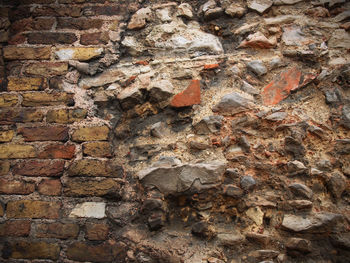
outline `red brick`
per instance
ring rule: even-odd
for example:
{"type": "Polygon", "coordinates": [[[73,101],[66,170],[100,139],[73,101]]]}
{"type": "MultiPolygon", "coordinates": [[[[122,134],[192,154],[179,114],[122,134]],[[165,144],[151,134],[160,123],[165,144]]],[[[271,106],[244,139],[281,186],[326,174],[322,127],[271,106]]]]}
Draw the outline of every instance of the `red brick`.
{"type": "Polygon", "coordinates": [[[207,64],[205,65],[204,66],[205,71],[206,70],[219,68],[219,64],[207,64]]]}
{"type": "Polygon", "coordinates": [[[46,146],[39,152],[38,157],[38,158],[43,159],[71,159],[74,157],[75,151],[75,145],[71,144],[65,144],[67,145],[59,144],[51,144],[46,146]]]}
{"type": "Polygon", "coordinates": [[[41,32],[38,32],[34,33],[28,33],[27,35],[28,43],[31,44],[71,44],[78,40],[77,39],[76,35],[73,33],[69,33],[47,32],[43,33],[41,32]]]}
{"type": "Polygon", "coordinates": [[[82,34],[80,39],[80,43],[83,45],[96,45],[107,44],[109,40],[109,37],[108,32],[98,32],[96,33],[90,33],[82,34]]]}
{"type": "Polygon", "coordinates": [[[6,213],[8,218],[37,218],[56,219],[60,217],[61,203],[59,202],[37,201],[35,200],[20,200],[16,201],[9,201],[7,204],[6,213]]]}
{"type": "Polygon", "coordinates": [[[48,17],[53,17],[57,16],[60,17],[64,16],[79,17],[81,14],[81,7],[74,5],[52,5],[48,6],[39,6],[35,8],[32,12],[32,15],[35,17],[45,16],[48,17]]]}
{"type": "Polygon", "coordinates": [[[93,16],[104,15],[108,16],[121,15],[125,15],[128,11],[125,4],[119,3],[117,5],[113,5],[95,6],[87,6],[83,8],[83,14],[86,16],[93,16]]]}
{"type": "Polygon", "coordinates": [[[38,186],[38,192],[43,195],[56,196],[61,194],[62,186],[60,180],[57,180],[45,179],[41,181],[38,186]]]}
{"type": "Polygon", "coordinates": [[[8,259],[8,258],[21,259],[45,259],[58,260],[60,251],[60,246],[56,243],[50,243],[39,241],[41,242],[23,241],[13,241],[5,243],[3,250],[3,258],[8,259]]]}
{"type": "Polygon", "coordinates": [[[26,220],[15,220],[17,221],[12,220],[4,223],[0,224],[0,237],[10,237],[8,236],[15,237],[21,237],[28,236],[30,232],[31,226],[31,225],[30,221],[26,220]]]}
{"type": "Polygon", "coordinates": [[[39,122],[43,120],[44,116],[43,112],[33,109],[25,109],[27,110],[20,109],[16,109],[12,108],[10,109],[4,109],[0,110],[0,125],[5,125],[24,122],[39,122]]]}
{"type": "Polygon", "coordinates": [[[181,107],[190,106],[196,104],[200,104],[201,100],[200,95],[200,81],[198,80],[192,80],[190,84],[187,88],[187,89],[180,93],[174,96],[171,102],[171,106],[176,107],[181,107]]]}
{"type": "Polygon", "coordinates": [[[35,18],[37,19],[29,18],[24,18],[26,19],[17,20],[12,23],[11,24],[11,33],[14,34],[20,33],[20,32],[37,30],[39,31],[46,30],[50,30],[54,24],[55,20],[54,18],[35,18]]]}
{"type": "Polygon", "coordinates": [[[26,40],[26,38],[24,34],[16,34],[18,35],[11,36],[9,39],[8,44],[11,45],[16,45],[24,43],[26,40]]]}
{"type": "Polygon", "coordinates": [[[25,141],[67,141],[69,136],[68,133],[68,127],[60,126],[42,126],[40,127],[30,127],[22,128],[18,129],[18,133],[22,135],[23,136],[25,141]]]}
{"type": "Polygon", "coordinates": [[[71,29],[82,30],[93,29],[91,28],[97,29],[101,28],[103,24],[103,20],[99,19],[78,18],[77,18],[58,18],[57,27],[57,29],[71,29]]]}
{"type": "Polygon", "coordinates": [[[107,224],[99,223],[87,223],[86,226],[86,231],[87,239],[92,240],[103,240],[107,239],[109,231],[109,228],[107,224]]]}
{"type": "Polygon", "coordinates": [[[45,93],[47,92],[27,92],[29,93],[22,94],[23,99],[22,106],[34,107],[45,106],[55,106],[60,105],[73,106],[74,104],[74,95],[63,92],[45,93]]]}
{"type": "Polygon", "coordinates": [[[34,183],[28,183],[23,181],[15,180],[4,179],[0,179],[0,193],[3,194],[29,194],[34,192],[35,191],[35,187],[34,183]]]}
{"type": "Polygon", "coordinates": [[[77,224],[69,223],[42,223],[44,224],[40,224],[36,225],[36,232],[35,236],[39,238],[55,238],[62,239],[77,238],[79,231],[79,227],[77,224]]]}
{"type": "Polygon", "coordinates": [[[62,175],[64,168],[64,161],[62,160],[47,160],[43,161],[35,160],[30,160],[28,161],[23,161],[16,164],[13,168],[13,173],[15,174],[27,176],[58,176],[62,175]]]}

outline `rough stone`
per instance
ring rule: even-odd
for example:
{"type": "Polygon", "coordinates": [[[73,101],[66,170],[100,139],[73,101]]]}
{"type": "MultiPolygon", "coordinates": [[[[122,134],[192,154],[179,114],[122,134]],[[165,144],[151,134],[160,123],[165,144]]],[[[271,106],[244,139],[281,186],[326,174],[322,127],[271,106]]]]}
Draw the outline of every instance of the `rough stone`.
{"type": "Polygon", "coordinates": [[[347,188],[347,180],[345,176],[339,172],[333,172],[329,177],[327,184],[327,186],[330,191],[335,198],[340,199],[343,193],[347,188]]]}
{"type": "Polygon", "coordinates": [[[246,215],[252,220],[253,220],[255,224],[259,226],[263,224],[263,220],[264,214],[259,207],[251,207],[246,211],[246,215]]]}
{"type": "Polygon", "coordinates": [[[335,30],[334,30],[332,35],[329,41],[328,42],[328,47],[331,48],[348,48],[350,44],[350,34],[343,29],[337,29],[335,30]]]}
{"type": "Polygon", "coordinates": [[[273,5],[273,1],[271,0],[248,0],[247,2],[248,8],[249,8],[258,12],[261,14],[271,7],[273,5]]]}
{"type": "Polygon", "coordinates": [[[135,29],[140,29],[146,26],[147,21],[150,17],[152,12],[150,8],[141,8],[134,14],[132,16],[128,25],[128,29],[137,30],[135,29]]]}
{"type": "Polygon", "coordinates": [[[162,80],[158,81],[151,83],[150,87],[148,88],[149,92],[150,101],[153,102],[159,102],[164,101],[171,97],[173,95],[173,91],[174,89],[172,83],[168,80],[162,80]]]}
{"type": "Polygon", "coordinates": [[[281,121],[285,119],[288,115],[286,112],[274,112],[276,113],[272,113],[265,117],[266,120],[273,121],[281,121]]]}
{"type": "Polygon", "coordinates": [[[214,236],[215,236],[215,232],[213,228],[206,222],[205,221],[202,221],[198,222],[193,225],[191,230],[192,234],[201,238],[205,238],[210,239],[214,236]]]}
{"type": "Polygon", "coordinates": [[[100,176],[105,177],[121,177],[123,173],[120,167],[114,166],[111,162],[106,160],[92,159],[88,158],[90,159],[82,159],[72,162],[67,171],[69,176],[83,176],[96,177],[100,176]]]}
{"type": "Polygon", "coordinates": [[[191,5],[187,3],[182,3],[178,6],[177,15],[177,16],[184,17],[188,19],[194,18],[193,17],[193,13],[191,5]]]}
{"type": "Polygon", "coordinates": [[[297,183],[293,183],[288,186],[295,195],[303,197],[309,199],[311,199],[313,195],[313,193],[311,189],[303,184],[297,183]]]}
{"type": "Polygon", "coordinates": [[[240,181],[240,183],[241,187],[245,190],[250,190],[254,189],[254,188],[256,184],[256,183],[255,179],[251,176],[243,176],[240,181]]]}
{"type": "Polygon", "coordinates": [[[247,10],[246,10],[245,6],[239,3],[233,3],[226,8],[225,9],[225,13],[231,16],[232,17],[236,17],[240,18],[245,14],[247,10]]]}
{"type": "Polygon", "coordinates": [[[208,116],[203,118],[203,119],[193,126],[196,133],[196,134],[203,135],[209,134],[211,133],[215,133],[219,131],[220,131],[221,125],[222,127],[223,116],[213,115],[215,116],[208,116]]]}
{"type": "Polygon", "coordinates": [[[275,36],[268,38],[263,34],[260,31],[253,34],[248,35],[246,39],[240,43],[239,47],[247,47],[263,49],[269,49],[275,47],[277,44],[277,40],[275,36]]]}
{"type": "Polygon", "coordinates": [[[214,106],[212,110],[215,112],[218,112],[224,114],[231,114],[231,115],[246,111],[253,107],[253,100],[249,97],[237,92],[233,92],[231,93],[226,95],[222,97],[219,103],[214,106]]]}
{"type": "Polygon", "coordinates": [[[267,72],[267,68],[266,68],[261,60],[254,60],[247,63],[247,68],[253,72],[259,77],[266,74],[267,72]]]}
{"type": "Polygon", "coordinates": [[[244,236],[243,236],[239,233],[219,233],[216,238],[221,245],[229,247],[235,246],[241,244],[243,241],[244,243],[244,236]]]}
{"type": "Polygon", "coordinates": [[[337,154],[343,155],[350,154],[350,139],[338,139],[340,140],[336,140],[335,146],[335,150],[337,154]]]}
{"type": "Polygon", "coordinates": [[[300,238],[290,238],[289,240],[288,238],[286,245],[288,255],[289,254],[293,255],[297,254],[294,252],[309,253],[311,252],[311,242],[308,240],[300,238]]]}

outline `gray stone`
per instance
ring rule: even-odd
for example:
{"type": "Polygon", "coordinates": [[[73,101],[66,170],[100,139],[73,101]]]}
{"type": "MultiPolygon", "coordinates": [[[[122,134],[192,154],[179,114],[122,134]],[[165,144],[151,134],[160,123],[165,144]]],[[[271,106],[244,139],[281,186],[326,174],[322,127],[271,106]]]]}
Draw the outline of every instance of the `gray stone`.
{"type": "Polygon", "coordinates": [[[292,5],[300,2],[304,0],[273,0],[274,3],[272,4],[277,5],[292,5]]]}
{"type": "Polygon", "coordinates": [[[307,172],[307,168],[305,166],[302,162],[295,160],[287,163],[288,172],[290,176],[305,174],[307,172]]]}
{"type": "Polygon", "coordinates": [[[203,238],[207,238],[210,239],[216,235],[214,234],[216,234],[214,230],[208,223],[204,221],[201,221],[196,223],[192,226],[192,230],[191,231],[193,235],[203,238]]]}
{"type": "Polygon", "coordinates": [[[220,245],[226,246],[231,247],[229,246],[234,246],[240,244],[244,241],[244,236],[237,232],[238,233],[232,232],[234,233],[219,233],[217,236],[217,240],[220,245]]]}
{"type": "Polygon", "coordinates": [[[290,23],[294,21],[299,18],[300,18],[300,16],[288,15],[280,15],[280,16],[265,18],[264,21],[267,25],[278,25],[290,23]]]}
{"type": "Polygon", "coordinates": [[[295,255],[295,253],[293,252],[309,253],[311,252],[311,242],[308,240],[300,238],[289,238],[286,243],[285,245],[287,249],[287,253],[290,254],[295,255]]]}
{"type": "Polygon", "coordinates": [[[332,35],[328,43],[329,48],[348,48],[350,45],[350,34],[343,29],[337,29],[335,30],[334,30],[332,35]]]}
{"type": "Polygon", "coordinates": [[[346,10],[348,11],[345,11],[339,14],[335,17],[334,16],[334,21],[336,22],[340,22],[350,17],[350,10],[346,10]]]}
{"type": "Polygon", "coordinates": [[[188,190],[191,190],[196,192],[216,186],[221,182],[225,169],[226,164],[222,162],[217,161],[215,162],[207,163],[187,164],[170,167],[153,167],[142,170],[137,174],[139,179],[144,186],[149,187],[155,187],[165,195],[182,193],[188,190]]]}
{"type": "Polygon", "coordinates": [[[273,69],[275,69],[283,66],[286,64],[279,58],[273,58],[269,63],[270,68],[273,69]]]}
{"type": "Polygon", "coordinates": [[[246,96],[244,96],[240,93],[236,92],[232,92],[232,93],[226,95],[222,97],[219,103],[214,106],[212,110],[215,112],[219,112],[225,114],[234,114],[242,112],[247,110],[251,108],[253,104],[253,100],[246,96]]]}
{"type": "Polygon", "coordinates": [[[128,51],[131,55],[136,56],[141,55],[146,49],[141,43],[141,42],[137,40],[134,36],[125,36],[124,40],[121,43],[122,45],[126,47],[128,51]]]}
{"type": "Polygon", "coordinates": [[[240,181],[240,183],[241,187],[245,190],[251,190],[255,187],[256,183],[255,179],[251,176],[243,176],[240,181]]]}
{"type": "Polygon", "coordinates": [[[187,3],[183,3],[178,6],[177,16],[184,17],[188,19],[189,19],[193,18],[193,14],[191,5],[187,3]]]}
{"type": "Polygon", "coordinates": [[[253,232],[250,232],[246,234],[246,238],[250,241],[259,243],[266,246],[270,242],[271,238],[272,237],[268,234],[261,234],[253,232]]]}
{"type": "Polygon", "coordinates": [[[156,81],[152,82],[148,90],[149,90],[149,95],[151,103],[152,102],[160,102],[166,100],[171,97],[174,93],[173,92],[174,89],[172,83],[168,80],[158,80],[160,81],[156,81]]]}
{"type": "Polygon", "coordinates": [[[271,0],[248,0],[247,3],[247,4],[249,8],[258,12],[261,14],[271,7],[273,3],[273,1],[271,0]]]}
{"type": "Polygon", "coordinates": [[[139,209],[138,208],[138,204],[136,203],[124,202],[126,203],[122,203],[118,206],[116,206],[108,207],[107,212],[107,217],[113,221],[115,223],[120,226],[124,226],[131,222],[132,218],[136,215],[139,209]]]}
{"type": "Polygon", "coordinates": [[[165,128],[163,123],[162,122],[158,122],[156,123],[151,126],[150,132],[153,137],[160,138],[164,137],[164,132],[165,132],[164,130],[165,128]]]}
{"type": "Polygon", "coordinates": [[[223,193],[226,195],[237,199],[242,197],[244,194],[243,190],[240,188],[236,186],[231,184],[228,184],[223,187],[223,193]]]}
{"type": "Polygon", "coordinates": [[[225,13],[232,17],[237,17],[239,18],[243,16],[246,12],[246,7],[240,3],[232,3],[232,4],[228,6],[225,10],[225,13]]]}
{"type": "Polygon", "coordinates": [[[288,201],[288,204],[294,208],[298,210],[307,209],[311,209],[313,204],[311,201],[307,200],[292,200],[288,201]]]}
{"type": "Polygon", "coordinates": [[[153,167],[167,167],[178,166],[182,164],[180,160],[178,158],[170,156],[161,156],[154,164],[153,162],[153,167]]]}
{"type": "Polygon", "coordinates": [[[257,250],[250,252],[248,255],[248,257],[251,257],[257,260],[265,260],[272,259],[276,258],[279,254],[279,252],[274,250],[257,250]]]}
{"type": "Polygon", "coordinates": [[[224,10],[220,7],[218,7],[211,9],[207,10],[204,14],[204,19],[207,21],[218,18],[219,16],[223,15],[224,10]]]}
{"type": "Polygon", "coordinates": [[[267,120],[272,121],[281,121],[285,119],[288,115],[286,112],[277,112],[270,114],[264,118],[267,120]]]}
{"type": "Polygon", "coordinates": [[[306,152],[305,148],[300,140],[289,136],[285,138],[285,151],[289,154],[290,154],[296,159],[297,159],[301,160],[304,156],[306,152]]]}
{"type": "Polygon", "coordinates": [[[282,41],[283,41],[285,45],[290,46],[301,46],[307,40],[304,36],[304,34],[301,30],[301,28],[295,25],[291,25],[293,26],[287,26],[283,27],[282,41]]]}
{"type": "Polygon", "coordinates": [[[340,140],[336,140],[335,149],[336,153],[341,155],[350,154],[350,139],[338,139],[340,140]]]}
{"type": "Polygon", "coordinates": [[[247,63],[247,68],[257,75],[257,76],[261,76],[266,74],[267,73],[267,69],[261,60],[254,60],[247,63]]]}
{"type": "Polygon", "coordinates": [[[340,214],[328,213],[322,212],[320,213],[312,214],[307,216],[291,215],[285,215],[282,222],[282,227],[288,230],[293,232],[308,233],[322,233],[327,232],[333,228],[335,223],[342,217],[340,214]]]}
{"type": "Polygon", "coordinates": [[[326,103],[330,105],[335,107],[341,103],[342,99],[341,93],[340,92],[338,88],[335,88],[331,89],[327,89],[325,92],[325,97],[326,103]]]}
{"type": "Polygon", "coordinates": [[[137,86],[131,86],[126,88],[119,93],[117,97],[120,102],[121,106],[124,110],[127,110],[133,108],[135,105],[143,103],[142,102],[142,94],[137,86]]]}
{"type": "Polygon", "coordinates": [[[255,88],[247,82],[243,80],[242,83],[241,87],[240,89],[245,92],[252,95],[256,95],[260,93],[260,91],[259,90],[255,88]]]}
{"type": "Polygon", "coordinates": [[[310,199],[312,198],[313,194],[312,190],[308,187],[303,184],[297,183],[293,183],[288,186],[295,195],[310,199]]]}
{"type": "Polygon", "coordinates": [[[343,126],[347,128],[348,129],[350,129],[350,104],[347,104],[343,106],[342,111],[342,116],[341,118],[343,126]]]}
{"type": "Polygon", "coordinates": [[[327,183],[327,186],[329,190],[335,198],[340,199],[342,195],[342,193],[346,190],[347,186],[347,180],[345,176],[341,173],[339,172],[335,172],[331,174],[327,183]]]}
{"type": "Polygon", "coordinates": [[[219,131],[222,125],[223,116],[215,115],[213,116],[209,116],[205,117],[200,121],[196,124],[194,125],[194,129],[196,133],[196,134],[203,135],[209,134],[211,133],[215,133],[219,131]]]}

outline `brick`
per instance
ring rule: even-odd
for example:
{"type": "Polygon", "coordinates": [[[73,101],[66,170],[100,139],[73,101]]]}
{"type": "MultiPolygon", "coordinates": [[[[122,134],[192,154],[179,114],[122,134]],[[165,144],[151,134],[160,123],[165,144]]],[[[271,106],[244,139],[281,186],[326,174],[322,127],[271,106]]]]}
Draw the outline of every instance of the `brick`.
{"type": "Polygon", "coordinates": [[[41,176],[61,176],[63,172],[64,168],[64,161],[62,160],[46,160],[42,161],[36,160],[28,160],[30,161],[25,161],[17,163],[13,168],[13,173],[16,174],[26,176],[34,176],[32,177],[41,176]]]}
{"type": "Polygon", "coordinates": [[[44,32],[46,33],[40,32],[37,32],[33,33],[28,33],[27,35],[28,43],[31,44],[49,44],[47,45],[54,44],[71,44],[78,40],[77,39],[76,35],[73,33],[69,33],[63,32],[65,33],[51,32],[44,32]]]}
{"type": "Polygon", "coordinates": [[[92,240],[106,240],[108,236],[109,230],[109,228],[107,224],[101,223],[87,223],[86,226],[86,235],[87,239],[92,240]]]}
{"type": "Polygon", "coordinates": [[[10,242],[6,242],[3,248],[3,258],[8,259],[8,258],[19,259],[45,259],[58,260],[60,251],[60,246],[56,243],[49,243],[41,241],[40,242],[26,241],[12,241],[10,242]]]}
{"type": "Polygon", "coordinates": [[[51,48],[49,47],[21,47],[11,46],[7,46],[3,48],[3,55],[6,60],[34,60],[49,59],[51,54],[51,48]]]}
{"type": "Polygon", "coordinates": [[[38,186],[38,192],[43,195],[56,196],[61,194],[62,186],[60,180],[57,180],[45,179],[41,181],[38,186]]]}
{"type": "Polygon", "coordinates": [[[48,4],[55,3],[55,0],[21,0],[21,4],[48,4]]]}
{"type": "Polygon", "coordinates": [[[59,202],[37,201],[33,200],[20,200],[18,201],[8,201],[7,206],[6,212],[8,218],[36,218],[55,219],[59,218],[60,215],[61,203],[59,202]]]}
{"type": "Polygon", "coordinates": [[[32,158],[36,157],[36,152],[35,148],[31,145],[17,144],[1,144],[0,147],[0,158],[3,159],[17,159],[28,158],[32,158]]]}
{"type": "Polygon", "coordinates": [[[91,127],[81,127],[74,131],[72,135],[72,141],[80,142],[89,141],[107,140],[108,138],[109,128],[106,126],[93,126],[91,127]]]}
{"type": "Polygon", "coordinates": [[[89,47],[73,47],[71,48],[59,48],[55,51],[55,55],[58,60],[70,60],[87,61],[91,59],[95,58],[99,56],[104,52],[103,48],[95,47],[97,48],[89,47]]]}
{"type": "Polygon", "coordinates": [[[16,180],[0,179],[0,193],[3,194],[29,194],[34,192],[35,191],[35,187],[34,183],[27,183],[23,181],[16,180]]]}
{"type": "Polygon", "coordinates": [[[8,142],[12,141],[14,135],[14,131],[12,130],[9,130],[5,131],[0,131],[0,142],[8,142]]]}
{"type": "Polygon", "coordinates": [[[112,156],[112,152],[111,145],[109,142],[91,142],[83,144],[83,154],[87,156],[98,157],[110,157],[112,156]]]}
{"type": "Polygon", "coordinates": [[[3,175],[7,175],[10,169],[10,162],[8,161],[0,161],[0,176],[3,175]]]}
{"type": "Polygon", "coordinates": [[[0,216],[1,218],[4,214],[4,209],[2,204],[0,202],[0,216]]]}
{"type": "Polygon", "coordinates": [[[68,127],[62,126],[43,126],[39,127],[31,127],[19,128],[17,132],[23,136],[25,141],[67,141],[69,136],[68,133],[68,127]]]}
{"type": "Polygon", "coordinates": [[[83,45],[96,45],[107,44],[109,40],[109,36],[108,32],[97,32],[95,33],[90,33],[82,34],[80,38],[80,43],[83,45]]]}
{"type": "Polygon", "coordinates": [[[79,227],[77,224],[71,223],[44,223],[42,224],[37,224],[36,227],[36,232],[35,236],[38,238],[53,238],[64,239],[77,238],[79,231],[79,227]]]}
{"type": "Polygon", "coordinates": [[[8,80],[7,90],[10,91],[23,91],[38,90],[42,90],[46,88],[47,88],[47,83],[46,79],[42,78],[29,78],[25,77],[21,78],[17,77],[9,77],[8,80]]]}
{"type": "Polygon", "coordinates": [[[38,158],[43,159],[71,159],[74,157],[75,151],[75,145],[71,144],[65,144],[67,145],[59,144],[52,144],[45,146],[38,154],[38,158]]]}
{"type": "Polygon", "coordinates": [[[68,72],[68,64],[65,62],[40,62],[36,63],[31,63],[25,66],[24,67],[24,71],[27,75],[40,76],[53,76],[62,75],[68,72]]]}
{"type": "Polygon", "coordinates": [[[0,224],[0,237],[10,237],[8,236],[15,237],[21,237],[28,236],[30,232],[31,226],[30,221],[28,220],[18,220],[12,221],[13,220],[0,224]]]}
{"type": "Polygon", "coordinates": [[[99,19],[78,18],[58,18],[57,25],[57,29],[69,29],[82,30],[93,29],[97,29],[101,28],[103,24],[103,20],[99,19]]]}
{"type": "MultiPolygon", "coordinates": [[[[74,104],[74,95],[63,92],[48,93],[44,92],[29,92],[29,93],[22,94],[23,98],[22,106],[36,107],[41,106],[55,106],[60,105],[73,106],[74,104]]],[[[0,104],[1,106],[1,101],[0,104]]]]}
{"type": "Polygon", "coordinates": [[[18,102],[18,95],[14,94],[3,93],[1,94],[0,95],[0,108],[3,107],[10,107],[15,106],[18,102]]]}
{"type": "Polygon", "coordinates": [[[119,195],[118,191],[120,190],[120,186],[117,182],[112,179],[102,179],[102,180],[82,178],[68,178],[64,185],[64,191],[65,195],[78,197],[79,196],[109,196],[118,197],[119,195]]]}
{"type": "Polygon", "coordinates": [[[18,45],[23,43],[27,40],[26,39],[25,35],[21,34],[19,34],[11,36],[9,40],[8,39],[8,44],[11,45],[18,45]]]}
{"type": "Polygon", "coordinates": [[[200,104],[201,100],[200,91],[200,81],[198,80],[192,80],[189,86],[182,92],[174,96],[171,102],[171,106],[176,107],[182,107],[191,106],[195,104],[200,104]]]}
{"type": "Polygon", "coordinates": [[[91,176],[114,177],[122,177],[123,175],[123,169],[119,166],[112,164],[112,162],[108,160],[88,159],[82,159],[80,160],[74,161],[69,167],[67,172],[71,176],[91,176]]]}
{"type": "Polygon", "coordinates": [[[20,32],[37,30],[40,31],[53,29],[52,28],[55,22],[55,18],[35,18],[37,19],[29,18],[24,18],[26,19],[17,20],[12,22],[11,25],[11,33],[14,34],[20,33],[20,32]]]}
{"type": "Polygon", "coordinates": [[[85,109],[58,109],[56,110],[52,110],[48,111],[46,119],[47,122],[54,123],[61,123],[63,124],[72,123],[83,120],[87,115],[87,110],[85,109]]]}
{"type": "Polygon", "coordinates": [[[116,262],[120,259],[125,257],[121,255],[125,250],[124,246],[120,246],[114,241],[110,241],[102,244],[91,245],[87,243],[81,242],[76,242],[70,245],[67,250],[67,255],[68,259],[79,261],[100,262],[116,262]]]}
{"type": "Polygon", "coordinates": [[[43,120],[44,116],[43,112],[38,110],[32,109],[25,109],[27,110],[21,109],[16,109],[10,108],[12,109],[4,109],[0,110],[0,125],[12,124],[17,123],[36,122],[40,122],[43,120]]]}
{"type": "Polygon", "coordinates": [[[66,17],[64,16],[73,17],[79,17],[81,14],[81,7],[73,5],[52,5],[48,6],[39,6],[35,8],[32,12],[33,17],[39,17],[43,16],[50,17],[66,17]]]}
{"type": "Polygon", "coordinates": [[[86,16],[93,16],[104,15],[109,16],[120,15],[124,15],[128,12],[127,7],[125,4],[120,3],[118,5],[114,5],[94,6],[87,6],[83,8],[83,14],[86,16]]]}

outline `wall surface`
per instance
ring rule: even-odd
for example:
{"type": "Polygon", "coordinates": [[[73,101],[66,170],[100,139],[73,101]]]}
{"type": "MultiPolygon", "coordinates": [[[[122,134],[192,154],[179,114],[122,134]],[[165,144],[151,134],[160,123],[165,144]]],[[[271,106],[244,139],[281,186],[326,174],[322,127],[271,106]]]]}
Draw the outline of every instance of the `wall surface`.
{"type": "Polygon", "coordinates": [[[136,262],[149,263],[162,262],[210,263],[271,262],[349,262],[350,254],[350,33],[350,2],[343,0],[239,0],[180,1],[144,0],[1,0],[0,6],[0,262],[136,262]]]}

